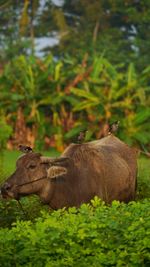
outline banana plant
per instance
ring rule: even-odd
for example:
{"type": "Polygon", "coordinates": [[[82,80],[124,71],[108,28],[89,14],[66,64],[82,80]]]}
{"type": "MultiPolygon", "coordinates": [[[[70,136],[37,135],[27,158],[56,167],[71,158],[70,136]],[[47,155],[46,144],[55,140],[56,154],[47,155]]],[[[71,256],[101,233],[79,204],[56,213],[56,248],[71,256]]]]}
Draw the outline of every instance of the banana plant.
{"type": "Polygon", "coordinates": [[[40,59],[33,56],[26,58],[22,55],[6,65],[0,76],[0,108],[4,109],[7,116],[14,126],[19,108],[21,107],[26,125],[26,127],[36,129],[35,134],[33,133],[40,141],[43,146],[46,138],[49,138],[49,143],[53,143],[58,149],[62,151],[67,143],[74,141],[81,130],[88,129],[87,140],[102,137],[101,129],[109,122],[115,120],[121,120],[121,125],[118,134],[121,138],[128,141],[128,143],[145,144],[149,144],[149,126],[150,114],[149,110],[150,102],[150,88],[149,84],[150,70],[148,67],[138,76],[135,67],[131,62],[126,71],[123,66],[115,66],[106,60],[103,56],[90,58],[84,56],[82,62],[77,62],[76,58],[71,58],[67,57],[63,59],[54,60],[52,54],[45,58],[40,59]]]}

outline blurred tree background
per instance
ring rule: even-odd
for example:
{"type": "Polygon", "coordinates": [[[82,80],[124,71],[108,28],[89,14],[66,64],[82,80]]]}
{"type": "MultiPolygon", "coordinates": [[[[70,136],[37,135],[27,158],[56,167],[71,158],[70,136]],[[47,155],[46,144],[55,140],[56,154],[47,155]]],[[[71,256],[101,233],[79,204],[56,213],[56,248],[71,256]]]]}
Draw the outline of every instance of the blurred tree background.
{"type": "MultiPolygon", "coordinates": [[[[1,125],[5,125],[5,129],[7,140],[7,148],[12,149],[20,143],[25,143],[43,150],[54,146],[57,150],[62,151],[67,143],[74,141],[81,130],[88,129],[87,141],[96,138],[100,138],[106,134],[107,123],[120,119],[121,125],[117,135],[127,142],[145,148],[150,147],[150,28],[150,1],[144,0],[65,0],[10,0],[6,1],[0,0],[0,115],[1,125]]],[[[4,143],[4,134],[0,134],[0,142],[4,143]]]]}

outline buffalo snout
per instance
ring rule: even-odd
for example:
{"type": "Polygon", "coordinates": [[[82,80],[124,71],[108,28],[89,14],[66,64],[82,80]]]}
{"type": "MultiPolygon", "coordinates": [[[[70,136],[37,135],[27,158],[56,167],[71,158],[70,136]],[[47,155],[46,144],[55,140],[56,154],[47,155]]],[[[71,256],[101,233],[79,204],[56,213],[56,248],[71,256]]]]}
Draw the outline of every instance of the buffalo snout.
{"type": "Polygon", "coordinates": [[[1,190],[2,194],[4,194],[8,192],[8,191],[11,187],[11,185],[7,182],[2,186],[1,190]]]}
{"type": "Polygon", "coordinates": [[[12,191],[11,193],[12,185],[10,183],[6,182],[6,184],[5,182],[1,188],[1,194],[2,198],[12,198],[12,191]]]}

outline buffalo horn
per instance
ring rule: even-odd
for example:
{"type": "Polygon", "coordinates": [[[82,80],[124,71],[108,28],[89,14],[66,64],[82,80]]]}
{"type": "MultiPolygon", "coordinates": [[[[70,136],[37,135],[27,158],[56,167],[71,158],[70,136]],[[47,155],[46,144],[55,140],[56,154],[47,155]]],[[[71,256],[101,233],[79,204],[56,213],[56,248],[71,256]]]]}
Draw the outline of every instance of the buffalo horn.
{"type": "Polygon", "coordinates": [[[42,163],[53,163],[55,159],[56,158],[45,157],[47,156],[41,156],[41,159],[42,163]]]}
{"type": "Polygon", "coordinates": [[[68,160],[70,158],[64,157],[54,158],[46,157],[42,156],[41,159],[42,162],[45,163],[50,163],[55,165],[56,164],[57,165],[58,163],[58,165],[62,163],[62,164],[68,160]]]}

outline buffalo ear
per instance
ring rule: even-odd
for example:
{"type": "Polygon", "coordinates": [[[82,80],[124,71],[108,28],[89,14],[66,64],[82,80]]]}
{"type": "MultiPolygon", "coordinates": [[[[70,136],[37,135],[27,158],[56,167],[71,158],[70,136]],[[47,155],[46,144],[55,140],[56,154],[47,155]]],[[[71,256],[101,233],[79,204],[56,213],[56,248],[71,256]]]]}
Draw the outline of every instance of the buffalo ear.
{"type": "Polygon", "coordinates": [[[52,179],[55,178],[65,175],[67,173],[67,169],[65,167],[57,166],[51,166],[48,170],[48,172],[47,170],[48,178],[52,179]]]}

